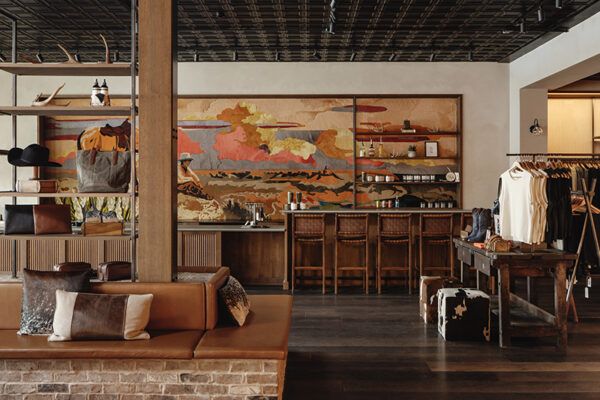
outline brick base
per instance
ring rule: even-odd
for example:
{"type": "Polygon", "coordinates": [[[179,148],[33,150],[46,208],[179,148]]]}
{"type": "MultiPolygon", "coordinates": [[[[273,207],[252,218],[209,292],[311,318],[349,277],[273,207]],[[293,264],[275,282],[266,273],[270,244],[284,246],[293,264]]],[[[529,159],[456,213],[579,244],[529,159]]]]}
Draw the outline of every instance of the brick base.
{"type": "Polygon", "coordinates": [[[39,399],[104,400],[174,400],[179,399],[234,400],[275,400],[280,398],[283,388],[285,361],[281,360],[0,360],[0,399],[22,399],[35,400],[39,399]]]}

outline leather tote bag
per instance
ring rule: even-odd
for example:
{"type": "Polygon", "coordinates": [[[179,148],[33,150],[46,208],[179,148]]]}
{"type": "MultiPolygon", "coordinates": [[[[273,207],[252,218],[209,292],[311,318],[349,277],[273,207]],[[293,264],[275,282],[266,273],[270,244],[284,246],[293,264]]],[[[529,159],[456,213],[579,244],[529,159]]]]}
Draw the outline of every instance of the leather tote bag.
{"type": "Polygon", "coordinates": [[[36,235],[47,234],[71,234],[71,209],[69,205],[45,204],[41,205],[33,205],[33,216],[36,235]]]}
{"type": "Polygon", "coordinates": [[[90,192],[99,193],[113,192],[118,193],[123,192],[127,192],[129,186],[131,174],[131,153],[128,151],[114,151],[106,152],[93,150],[78,150],[76,160],[78,187],[78,191],[82,193],[90,192]]]}
{"type": "Polygon", "coordinates": [[[4,234],[34,234],[34,230],[33,205],[5,205],[4,218],[5,223],[4,234]]]}

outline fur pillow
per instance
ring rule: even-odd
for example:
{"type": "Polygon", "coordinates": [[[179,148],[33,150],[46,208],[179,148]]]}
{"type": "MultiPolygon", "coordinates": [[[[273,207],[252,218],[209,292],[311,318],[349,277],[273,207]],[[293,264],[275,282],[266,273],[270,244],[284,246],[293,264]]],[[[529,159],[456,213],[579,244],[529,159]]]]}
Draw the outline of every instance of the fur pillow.
{"type": "Polygon", "coordinates": [[[243,326],[250,311],[250,303],[247,297],[247,295],[244,289],[238,280],[231,276],[230,275],[227,282],[223,287],[219,289],[219,295],[225,308],[230,316],[236,321],[239,326],[243,326]]]}

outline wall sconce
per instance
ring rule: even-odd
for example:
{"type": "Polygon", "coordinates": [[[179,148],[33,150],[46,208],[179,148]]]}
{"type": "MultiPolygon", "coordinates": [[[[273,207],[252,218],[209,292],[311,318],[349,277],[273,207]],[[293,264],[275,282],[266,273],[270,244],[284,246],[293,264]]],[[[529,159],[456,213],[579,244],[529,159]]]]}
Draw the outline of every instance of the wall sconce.
{"type": "Polygon", "coordinates": [[[537,118],[535,119],[534,120],[533,125],[531,125],[529,129],[531,134],[532,133],[535,136],[539,136],[543,134],[544,132],[544,131],[541,126],[540,126],[537,118]]]}

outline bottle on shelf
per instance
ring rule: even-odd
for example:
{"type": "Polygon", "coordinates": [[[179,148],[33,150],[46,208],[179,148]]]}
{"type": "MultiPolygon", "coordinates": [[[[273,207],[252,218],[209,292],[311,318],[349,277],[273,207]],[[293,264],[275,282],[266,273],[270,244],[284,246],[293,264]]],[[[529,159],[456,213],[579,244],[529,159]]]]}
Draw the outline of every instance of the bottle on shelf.
{"type": "Polygon", "coordinates": [[[109,106],[111,105],[109,93],[109,90],[105,79],[104,78],[102,86],[100,88],[100,92],[103,96],[103,106],[109,106]]]}
{"type": "Polygon", "coordinates": [[[373,139],[371,138],[368,150],[368,157],[372,158],[375,157],[375,148],[374,146],[373,139]]]}
{"type": "Polygon", "coordinates": [[[359,152],[359,156],[360,158],[364,158],[366,156],[365,151],[364,142],[361,141],[360,144],[359,152]]]}
{"type": "Polygon", "coordinates": [[[99,98],[103,96],[99,96],[100,92],[100,87],[98,83],[98,80],[96,79],[94,84],[92,87],[92,89],[90,103],[91,106],[101,106],[102,104],[102,100],[99,98]]]}
{"type": "Polygon", "coordinates": [[[377,153],[379,158],[384,158],[385,156],[385,152],[382,138],[380,135],[380,141],[378,146],[377,153]]]}

